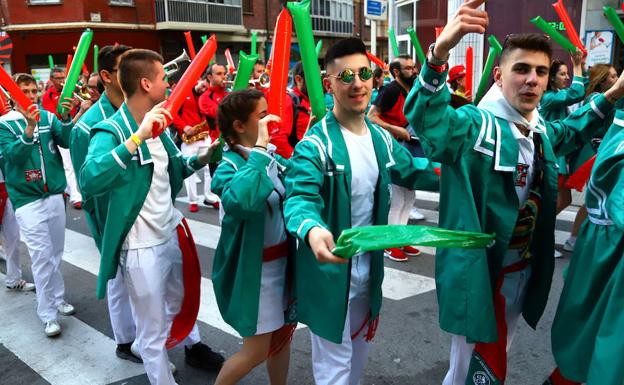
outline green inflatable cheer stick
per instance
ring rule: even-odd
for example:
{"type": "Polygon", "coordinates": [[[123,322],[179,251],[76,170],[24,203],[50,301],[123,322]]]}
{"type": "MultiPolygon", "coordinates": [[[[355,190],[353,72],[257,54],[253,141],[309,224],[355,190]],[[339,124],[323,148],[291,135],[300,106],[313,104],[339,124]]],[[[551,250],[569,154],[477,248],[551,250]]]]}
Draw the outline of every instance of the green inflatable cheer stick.
{"type": "Polygon", "coordinates": [[[388,31],[388,37],[390,41],[393,52],[394,57],[396,57],[400,56],[400,53],[396,37],[395,32],[393,28],[389,28],[388,31]]]}
{"type": "Polygon", "coordinates": [[[536,27],[549,36],[563,48],[571,53],[576,53],[577,47],[573,43],[560,33],[540,16],[538,16],[530,20],[536,27]]]}
{"type": "Polygon", "coordinates": [[[423,66],[424,66],[426,61],[426,57],[418,38],[415,30],[411,27],[406,30],[407,31],[410,37],[411,42],[416,51],[417,57],[422,67],[423,66]]]}
{"type": "Polygon", "coordinates": [[[93,47],[94,51],[94,60],[93,71],[94,73],[98,73],[98,61],[99,51],[99,47],[98,45],[94,45],[93,47]]]}
{"type": "Polygon", "coordinates": [[[486,90],[486,87],[490,79],[493,69],[496,56],[501,54],[502,50],[502,46],[493,34],[488,37],[489,44],[490,42],[490,47],[484,68],[482,76],[479,83],[476,96],[474,100],[476,106],[482,97],[483,97],[486,90]]]}
{"type": "Polygon", "coordinates": [[[257,32],[252,32],[251,37],[251,50],[250,55],[257,55],[257,32]]]}
{"type": "Polygon", "coordinates": [[[299,2],[287,2],[287,7],[292,16],[296,31],[301,53],[305,79],[308,94],[311,104],[312,114],[318,122],[326,113],[326,107],[324,101],[324,93],[321,80],[321,73],[316,54],[311,22],[310,7],[310,0],[304,0],[299,2]]]}
{"type": "Polygon", "coordinates": [[[323,43],[322,39],[318,41],[316,45],[315,50],[317,58],[320,56],[320,53],[322,49],[323,43]]]}
{"type": "Polygon", "coordinates": [[[246,55],[243,51],[239,51],[239,63],[237,69],[237,73],[234,81],[233,90],[234,91],[247,89],[249,85],[249,80],[250,80],[254,65],[258,58],[257,54],[246,55]]]}
{"type": "Polygon", "coordinates": [[[488,247],[495,240],[495,235],[482,233],[452,230],[428,226],[410,225],[387,225],[385,226],[364,226],[343,230],[336,243],[336,248],[331,252],[337,256],[348,259],[359,253],[411,245],[430,246],[442,248],[460,248],[471,249],[488,247]]]}
{"type": "Polygon", "coordinates": [[[201,35],[201,39],[204,45],[206,44],[207,40],[207,35],[203,35],[202,37],[201,35]]]}
{"type": "Polygon", "coordinates": [[[60,115],[64,115],[67,112],[61,103],[67,98],[73,97],[77,81],[83,66],[89,48],[93,37],[93,31],[90,29],[86,29],[82,34],[78,44],[67,75],[65,84],[61,93],[57,107],[57,111],[60,115]]]}
{"type": "Polygon", "coordinates": [[[48,59],[50,71],[51,70],[54,68],[54,63],[52,55],[48,55],[48,59]]]}
{"type": "Polygon", "coordinates": [[[209,160],[209,163],[217,163],[221,161],[223,154],[223,150],[225,142],[221,135],[216,139],[219,143],[217,147],[214,150],[209,160]]]}
{"type": "Polygon", "coordinates": [[[624,25],[616,12],[612,7],[604,6],[603,10],[606,17],[614,29],[620,40],[620,41],[624,43],[624,25]]]}

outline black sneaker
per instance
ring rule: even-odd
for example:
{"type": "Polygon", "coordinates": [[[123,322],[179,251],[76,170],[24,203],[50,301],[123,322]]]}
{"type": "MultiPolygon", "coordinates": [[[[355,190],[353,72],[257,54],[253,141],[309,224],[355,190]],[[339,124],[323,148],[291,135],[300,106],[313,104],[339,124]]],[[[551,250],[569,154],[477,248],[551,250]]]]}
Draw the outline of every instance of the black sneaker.
{"type": "Polygon", "coordinates": [[[190,347],[185,347],[185,360],[188,365],[200,369],[210,371],[219,371],[221,368],[225,360],[221,354],[212,351],[210,347],[200,341],[190,347]]]}
{"type": "Polygon", "coordinates": [[[116,350],[116,356],[121,359],[126,360],[137,363],[141,363],[143,362],[141,358],[137,356],[131,351],[131,347],[132,343],[128,343],[124,344],[118,344],[116,350]]]}

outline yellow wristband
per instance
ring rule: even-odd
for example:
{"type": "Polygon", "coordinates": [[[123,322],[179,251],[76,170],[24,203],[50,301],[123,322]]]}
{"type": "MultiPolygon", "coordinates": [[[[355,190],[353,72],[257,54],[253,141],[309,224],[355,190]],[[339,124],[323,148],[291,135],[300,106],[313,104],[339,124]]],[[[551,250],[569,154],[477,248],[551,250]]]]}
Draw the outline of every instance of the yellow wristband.
{"type": "Polygon", "coordinates": [[[133,133],[130,137],[131,140],[138,146],[140,146],[142,142],[138,135],[134,134],[133,133]]]}

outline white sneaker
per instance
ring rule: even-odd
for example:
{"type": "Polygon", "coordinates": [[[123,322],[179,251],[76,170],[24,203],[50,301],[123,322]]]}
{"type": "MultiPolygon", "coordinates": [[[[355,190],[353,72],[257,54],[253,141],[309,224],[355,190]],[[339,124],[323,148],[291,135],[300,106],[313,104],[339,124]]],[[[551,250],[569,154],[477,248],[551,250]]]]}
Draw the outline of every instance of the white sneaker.
{"type": "Polygon", "coordinates": [[[574,250],[576,240],[575,238],[569,237],[565,242],[563,246],[563,250],[569,252],[573,252],[574,250]]]}
{"type": "Polygon", "coordinates": [[[554,250],[554,258],[561,258],[563,257],[562,253],[557,250],[554,250]]]}
{"type": "Polygon", "coordinates": [[[46,336],[51,337],[57,336],[61,333],[62,329],[58,321],[56,320],[52,320],[54,321],[50,321],[45,324],[44,333],[45,331],[46,336]]]}
{"type": "Polygon", "coordinates": [[[420,212],[419,210],[414,207],[413,207],[410,212],[409,215],[409,219],[415,220],[418,221],[423,220],[425,219],[425,215],[420,212]]]}
{"type": "Polygon", "coordinates": [[[68,302],[63,302],[57,306],[57,308],[60,314],[64,316],[69,316],[74,314],[75,313],[75,309],[73,305],[66,303],[68,302]]]}
{"type": "Polygon", "coordinates": [[[24,280],[25,279],[21,279],[17,281],[12,285],[8,285],[6,286],[9,291],[31,291],[35,290],[35,285],[24,280]]]}
{"type": "MultiPolygon", "coordinates": [[[[132,354],[133,354],[138,357],[141,357],[136,341],[136,339],[131,345],[130,349],[131,349],[132,354]]],[[[170,361],[169,364],[170,369],[173,375],[177,373],[177,369],[175,365],[170,361]]]]}
{"type": "Polygon", "coordinates": [[[169,362],[169,366],[172,373],[172,374],[176,374],[177,373],[177,369],[175,365],[171,362],[169,362]]]}

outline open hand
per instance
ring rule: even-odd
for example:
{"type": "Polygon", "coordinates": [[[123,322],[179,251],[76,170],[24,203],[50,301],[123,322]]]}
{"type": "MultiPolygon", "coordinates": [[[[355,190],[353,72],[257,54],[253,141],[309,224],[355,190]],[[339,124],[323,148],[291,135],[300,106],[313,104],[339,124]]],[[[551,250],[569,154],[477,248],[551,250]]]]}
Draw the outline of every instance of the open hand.
{"type": "Polygon", "coordinates": [[[343,264],[348,262],[349,260],[335,256],[331,251],[336,247],[332,233],[321,227],[313,227],[308,233],[308,242],[312,251],[317,259],[319,263],[326,263],[343,264]]]}
{"type": "Polygon", "coordinates": [[[450,50],[455,47],[464,36],[470,33],[477,33],[484,34],[489,22],[488,14],[484,11],[478,9],[486,0],[468,0],[459,8],[453,18],[447,24],[440,35],[436,40],[434,51],[434,56],[439,59],[447,59],[449,55],[450,50]]]}

